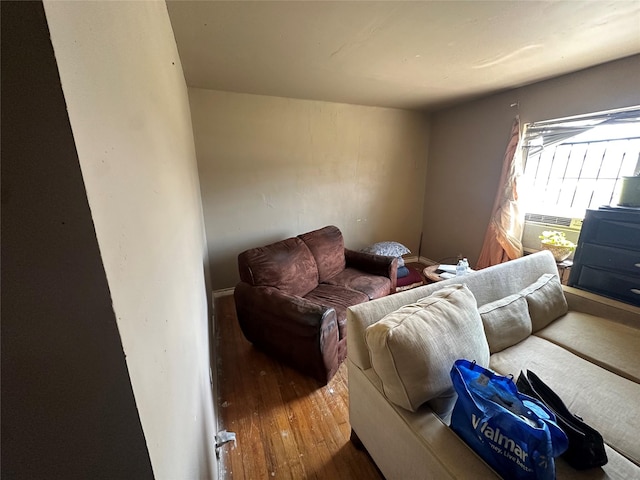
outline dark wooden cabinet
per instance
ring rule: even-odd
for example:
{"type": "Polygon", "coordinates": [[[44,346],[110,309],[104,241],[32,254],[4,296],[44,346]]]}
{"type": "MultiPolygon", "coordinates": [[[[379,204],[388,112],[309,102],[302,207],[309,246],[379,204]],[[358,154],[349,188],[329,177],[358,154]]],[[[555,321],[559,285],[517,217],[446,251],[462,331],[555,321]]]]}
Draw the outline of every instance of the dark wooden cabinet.
{"type": "Polygon", "coordinates": [[[617,207],[601,207],[600,209],[587,211],[581,231],[568,285],[640,306],[640,209],[617,207]]]}

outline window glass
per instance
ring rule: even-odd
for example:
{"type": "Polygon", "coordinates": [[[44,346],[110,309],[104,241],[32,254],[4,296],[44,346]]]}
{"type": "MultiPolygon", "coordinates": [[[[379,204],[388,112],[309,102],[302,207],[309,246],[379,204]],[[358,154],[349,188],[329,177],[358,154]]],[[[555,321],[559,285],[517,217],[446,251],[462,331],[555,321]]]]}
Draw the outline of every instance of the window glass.
{"type": "Polygon", "coordinates": [[[594,121],[559,121],[557,125],[552,122],[545,122],[539,126],[533,123],[532,133],[528,138],[525,127],[525,166],[522,184],[524,211],[528,213],[573,218],[583,218],[587,209],[617,203],[622,177],[636,175],[640,169],[640,118],[635,118],[626,111],[626,118],[618,123],[610,120],[582,131],[584,125],[592,125],[594,121]],[[572,128],[576,133],[572,137],[572,128]]]}

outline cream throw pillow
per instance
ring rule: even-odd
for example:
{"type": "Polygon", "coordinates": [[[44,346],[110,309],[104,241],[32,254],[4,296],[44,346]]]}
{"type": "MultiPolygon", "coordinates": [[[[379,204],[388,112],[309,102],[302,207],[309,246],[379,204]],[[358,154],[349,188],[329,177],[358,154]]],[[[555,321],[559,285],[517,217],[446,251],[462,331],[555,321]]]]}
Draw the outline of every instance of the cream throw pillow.
{"type": "Polygon", "coordinates": [[[402,307],[366,329],[365,340],[368,347],[373,369],[382,381],[384,393],[391,402],[412,412],[425,402],[445,394],[453,389],[449,374],[455,360],[462,358],[474,360],[481,365],[489,365],[489,350],[475,298],[465,285],[456,284],[444,288],[413,304],[402,307]]]}
{"type": "Polygon", "coordinates": [[[478,308],[482,320],[490,351],[492,353],[498,352],[523,340],[531,334],[532,330],[532,324],[526,299],[521,294],[514,294],[484,305],[478,308]]]}
{"type": "Polygon", "coordinates": [[[535,332],[543,328],[556,319],[568,312],[568,306],[561,284],[557,275],[553,274],[544,274],[534,283],[519,293],[526,299],[532,324],[532,332],[535,332]]]}

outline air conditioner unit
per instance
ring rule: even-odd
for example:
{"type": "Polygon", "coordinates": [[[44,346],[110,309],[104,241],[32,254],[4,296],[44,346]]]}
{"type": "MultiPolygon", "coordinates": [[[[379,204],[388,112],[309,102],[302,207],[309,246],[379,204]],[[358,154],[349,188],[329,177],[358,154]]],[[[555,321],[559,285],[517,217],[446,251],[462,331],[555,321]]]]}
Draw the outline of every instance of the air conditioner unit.
{"type": "Polygon", "coordinates": [[[567,239],[577,244],[581,226],[582,226],[582,219],[535,214],[526,214],[522,240],[524,252],[532,253],[540,250],[540,236],[544,230],[554,230],[564,232],[567,239]]]}

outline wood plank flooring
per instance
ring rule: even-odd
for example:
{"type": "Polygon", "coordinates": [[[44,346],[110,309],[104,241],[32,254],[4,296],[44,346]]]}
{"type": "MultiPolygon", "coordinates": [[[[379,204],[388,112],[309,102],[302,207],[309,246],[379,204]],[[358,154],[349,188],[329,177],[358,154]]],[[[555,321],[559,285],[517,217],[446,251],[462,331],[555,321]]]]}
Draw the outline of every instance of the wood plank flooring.
{"type": "Polygon", "coordinates": [[[217,336],[219,401],[220,422],[222,428],[236,433],[237,443],[235,447],[230,444],[221,449],[222,480],[295,479],[383,480],[382,476],[366,452],[356,449],[349,439],[347,373],[346,364],[342,365],[337,373],[327,386],[321,387],[313,380],[273,360],[253,347],[243,336],[237,322],[233,297],[229,295],[216,298],[215,303],[217,336]]]}

